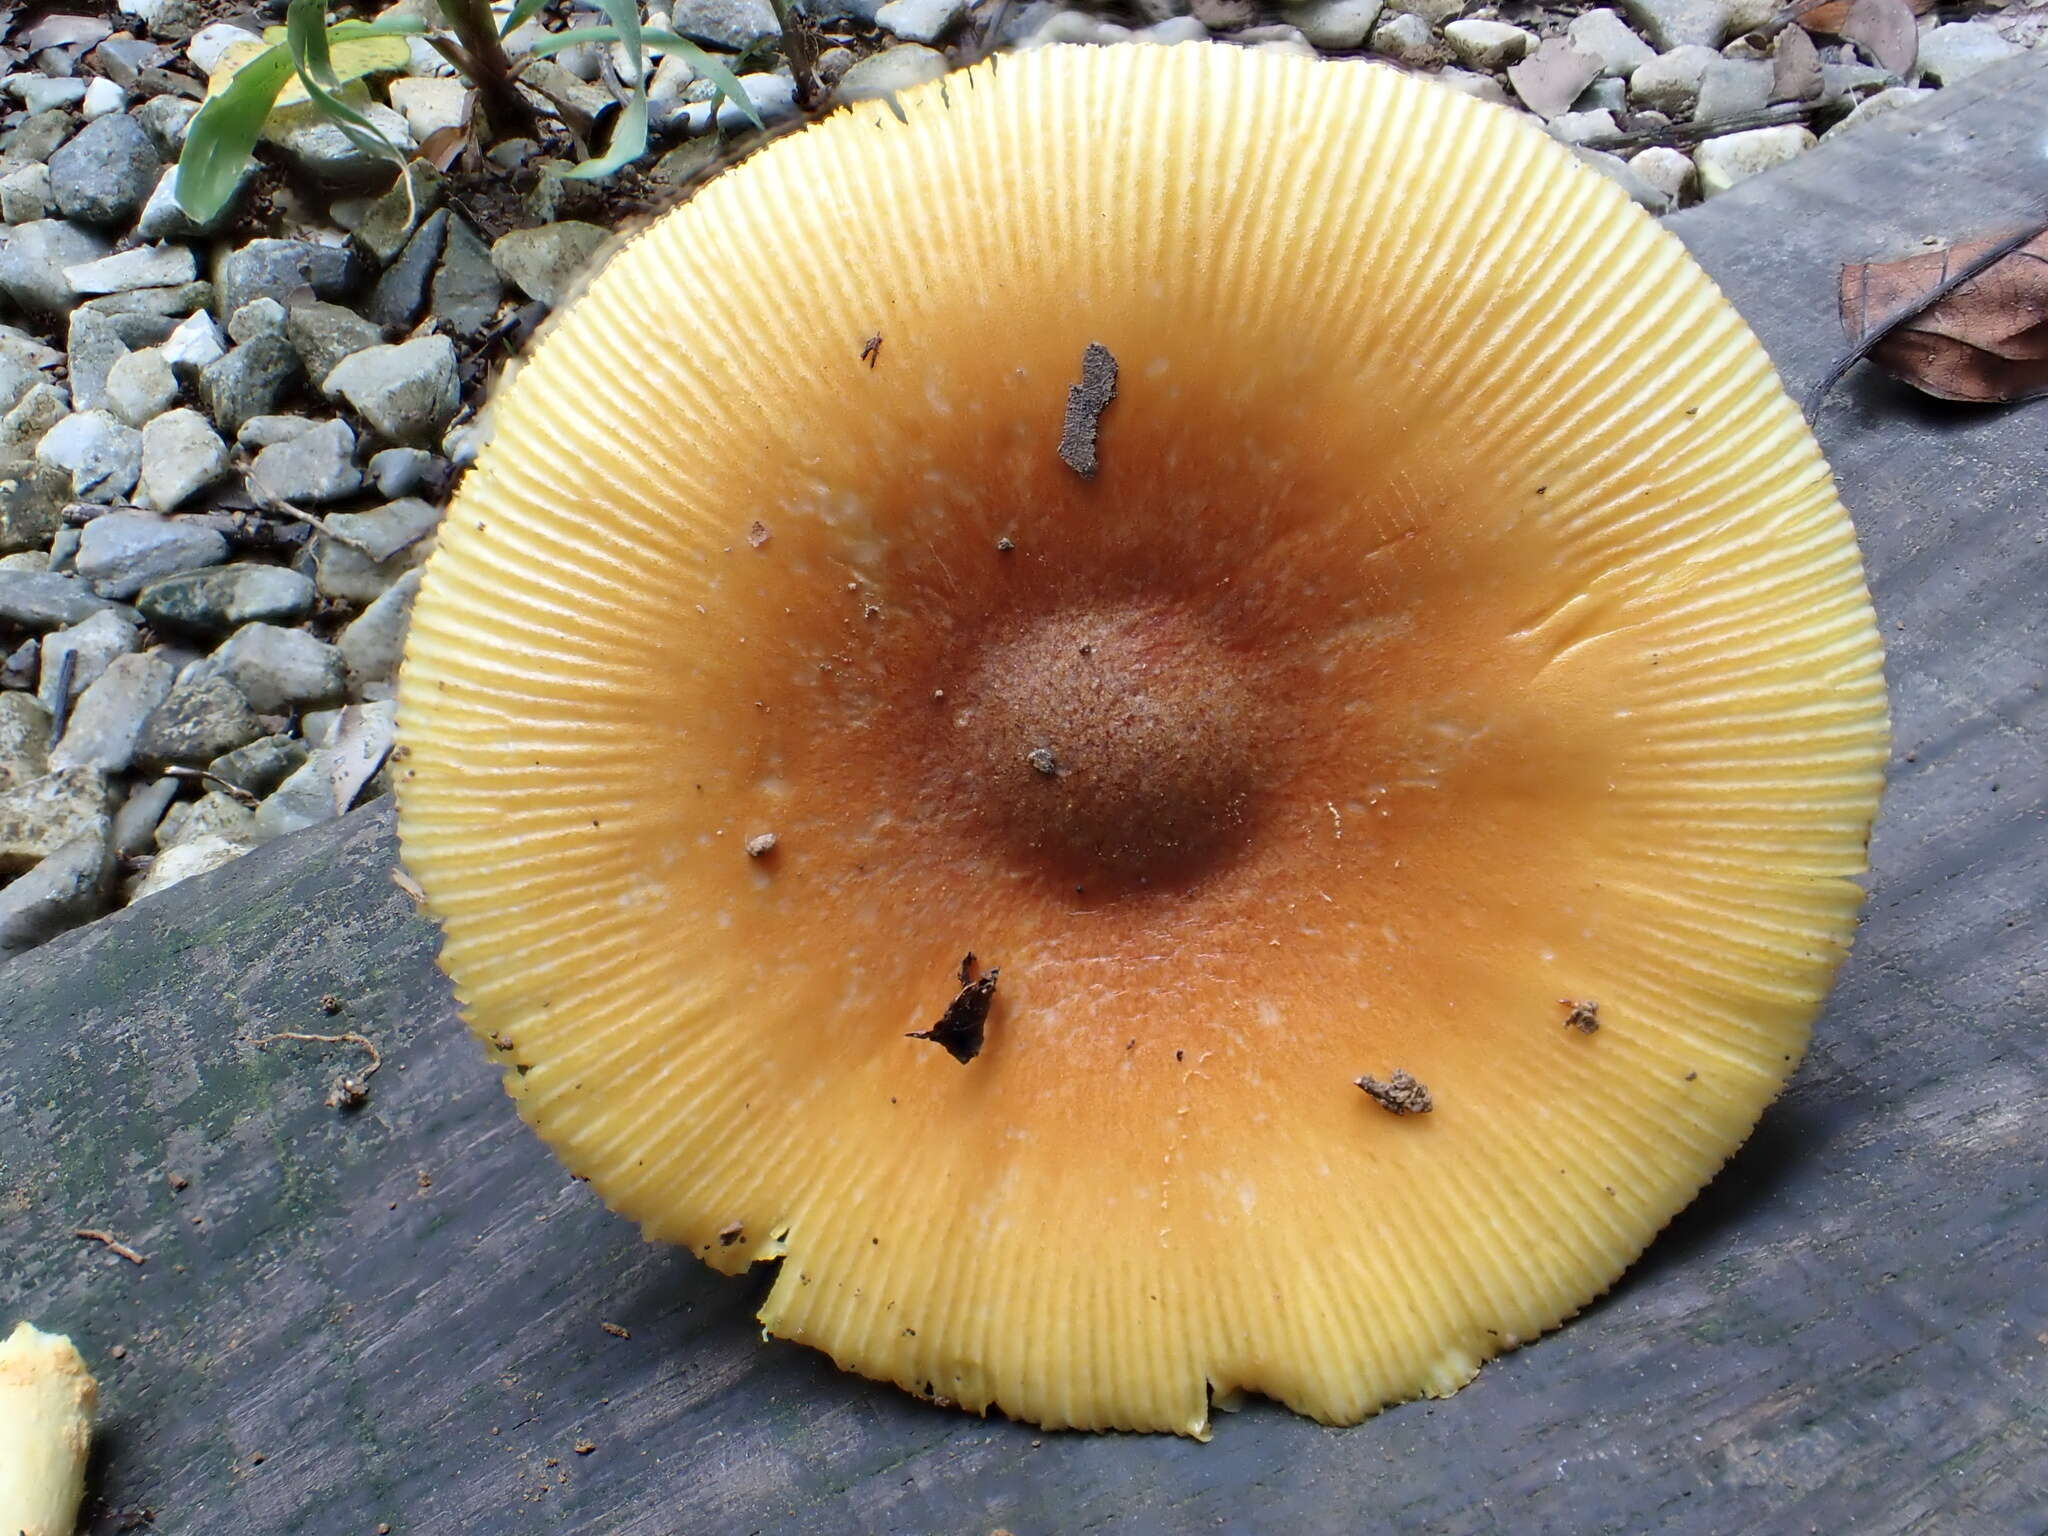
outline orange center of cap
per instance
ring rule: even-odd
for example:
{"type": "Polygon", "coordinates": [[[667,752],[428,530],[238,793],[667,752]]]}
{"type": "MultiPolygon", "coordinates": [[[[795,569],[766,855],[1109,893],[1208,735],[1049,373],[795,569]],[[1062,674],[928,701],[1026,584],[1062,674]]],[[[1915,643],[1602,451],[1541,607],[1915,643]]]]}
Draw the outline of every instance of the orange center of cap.
{"type": "Polygon", "coordinates": [[[963,703],[971,711],[980,751],[962,762],[966,796],[1014,847],[1077,880],[1147,886],[1193,878],[1231,857],[1249,841],[1261,760],[1261,710],[1236,658],[1196,621],[1166,606],[1123,605],[1051,614],[1009,625],[982,649],[963,703]]]}

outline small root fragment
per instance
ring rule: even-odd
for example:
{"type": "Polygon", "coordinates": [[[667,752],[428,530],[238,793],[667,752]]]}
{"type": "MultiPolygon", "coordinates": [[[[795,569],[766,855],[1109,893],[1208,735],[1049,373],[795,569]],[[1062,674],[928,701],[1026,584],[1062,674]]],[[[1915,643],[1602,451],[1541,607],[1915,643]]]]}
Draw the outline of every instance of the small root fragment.
{"type": "Polygon", "coordinates": [[[337,1034],[318,1034],[299,1032],[282,1032],[255,1039],[252,1043],[259,1047],[282,1040],[290,1040],[314,1043],[356,1045],[367,1051],[370,1058],[368,1066],[359,1074],[343,1074],[336,1079],[325,1098],[328,1107],[346,1111],[361,1107],[369,1098],[368,1079],[381,1068],[381,1055],[375,1044],[362,1034],[351,1031],[337,1034]]]}
{"type": "Polygon", "coordinates": [[[75,1229],[74,1234],[77,1238],[99,1242],[117,1256],[139,1266],[147,1263],[146,1256],[105,1231],[97,1229],[75,1229]]]}

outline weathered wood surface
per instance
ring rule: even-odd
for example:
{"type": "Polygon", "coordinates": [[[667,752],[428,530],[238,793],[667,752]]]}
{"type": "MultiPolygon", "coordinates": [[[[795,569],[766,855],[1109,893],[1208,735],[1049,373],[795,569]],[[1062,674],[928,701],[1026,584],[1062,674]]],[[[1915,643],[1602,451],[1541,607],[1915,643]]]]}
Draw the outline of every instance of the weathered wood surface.
{"type": "MultiPolygon", "coordinates": [[[[1821,427],[1863,532],[1891,654],[1899,755],[1878,838],[1869,919],[1802,1074],[1741,1155],[1612,1295],[1562,1332],[1488,1367],[1462,1395],[1334,1432],[1261,1404],[1219,1422],[1214,1443],[1052,1434],[926,1407],[750,1327],[760,1288],[641,1245],[523,1131],[452,1015],[428,930],[388,880],[391,827],[381,811],[291,840],[0,969],[0,1315],[72,1332],[106,1383],[92,1529],[114,1531],[147,1507],[159,1532],[676,1533],[1294,1530],[2040,1532],[2048,1515],[2048,1271],[2042,891],[2048,868],[2048,737],[2041,708],[2048,518],[2041,491],[2048,406],[1965,413],[1854,378],[1821,427]],[[344,1118],[320,1102],[347,1053],[253,1036],[358,1028],[385,1050],[371,1105],[344,1118]],[[148,1254],[139,1268],[70,1233],[104,1227],[148,1254]]],[[[1904,252],[1923,236],[1995,232],[2048,195],[2048,57],[2001,68],[1675,222],[1803,390],[1840,346],[1830,299],[1837,262],[1904,252]]]]}

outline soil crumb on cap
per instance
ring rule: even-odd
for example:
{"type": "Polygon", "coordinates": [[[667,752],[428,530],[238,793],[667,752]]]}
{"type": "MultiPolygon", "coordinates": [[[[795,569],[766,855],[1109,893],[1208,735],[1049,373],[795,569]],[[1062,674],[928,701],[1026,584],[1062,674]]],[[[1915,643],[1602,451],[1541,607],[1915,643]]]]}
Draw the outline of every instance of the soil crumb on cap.
{"type": "Polygon", "coordinates": [[[1363,1076],[1355,1080],[1356,1085],[1379,1105],[1391,1113],[1401,1115],[1430,1113],[1433,1109],[1433,1099],[1428,1089],[1405,1070],[1396,1069],[1385,1083],[1370,1076],[1363,1076]]]}

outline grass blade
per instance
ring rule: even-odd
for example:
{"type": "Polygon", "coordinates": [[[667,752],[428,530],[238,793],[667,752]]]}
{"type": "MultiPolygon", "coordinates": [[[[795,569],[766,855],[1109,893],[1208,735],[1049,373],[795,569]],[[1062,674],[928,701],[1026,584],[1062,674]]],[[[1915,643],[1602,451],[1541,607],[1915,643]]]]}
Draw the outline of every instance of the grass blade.
{"type": "Polygon", "coordinates": [[[234,195],[279,92],[294,73],[294,61],[287,47],[273,47],[243,66],[223,90],[209,96],[191,122],[172,188],[176,200],[187,216],[202,227],[220,215],[234,195]]]}

